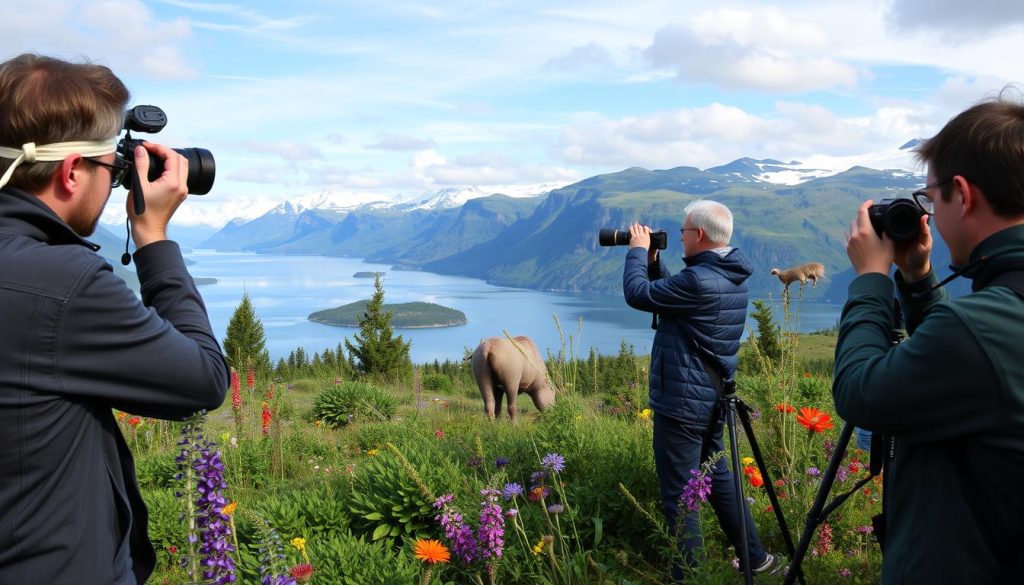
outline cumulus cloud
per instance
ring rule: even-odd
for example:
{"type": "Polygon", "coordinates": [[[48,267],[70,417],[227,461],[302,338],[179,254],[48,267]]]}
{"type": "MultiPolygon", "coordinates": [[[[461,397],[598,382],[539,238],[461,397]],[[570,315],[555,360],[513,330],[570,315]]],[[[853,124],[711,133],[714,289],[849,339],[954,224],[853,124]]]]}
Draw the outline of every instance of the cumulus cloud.
{"type": "Polygon", "coordinates": [[[120,74],[137,73],[152,78],[174,80],[194,78],[198,75],[195,66],[189,62],[182,49],[190,40],[192,32],[187,19],[160,20],[139,0],[105,0],[98,2],[74,0],[4,0],[4,16],[0,21],[0,59],[26,50],[78,60],[99,59],[120,74]]]}
{"type": "Polygon", "coordinates": [[[826,32],[816,24],[789,19],[777,9],[771,8],[755,12],[726,9],[703,12],[685,24],[669,25],[658,30],[651,45],[645,49],[644,55],[653,66],[673,70],[680,80],[714,83],[733,88],[746,88],[790,92],[794,93],[856,84],[857,72],[853,67],[823,54],[829,42],[826,32]]]}
{"type": "Polygon", "coordinates": [[[980,32],[989,33],[992,29],[1024,25],[1024,3],[1006,0],[974,0],[968,6],[959,0],[892,0],[887,13],[888,22],[895,28],[905,30],[937,30],[948,36],[966,38],[980,32]]]}
{"type": "Polygon", "coordinates": [[[860,116],[840,116],[820,105],[779,101],[769,114],[755,115],[736,107],[717,103],[705,107],[676,109],[643,116],[614,119],[595,117],[563,129],[551,154],[570,164],[620,168],[639,166],[649,168],[670,168],[678,166],[694,166],[705,168],[746,156],[761,158],[798,159],[817,154],[845,155],[886,150],[896,147],[910,139],[930,135],[945,121],[945,111],[895,104],[880,105],[872,114],[860,116]]]}
{"type": "Polygon", "coordinates": [[[590,68],[605,68],[613,66],[613,60],[609,50],[594,41],[585,45],[574,47],[563,55],[550,59],[543,67],[547,69],[566,71],[575,71],[590,68]]]}
{"type": "Polygon", "coordinates": [[[563,184],[578,179],[578,175],[575,171],[554,165],[530,165],[517,162],[504,155],[485,151],[453,157],[449,160],[430,150],[431,156],[412,161],[412,174],[420,184],[430,187],[457,185],[471,185],[483,188],[492,185],[503,185],[551,183],[563,184]]]}
{"type": "Polygon", "coordinates": [[[368,148],[373,149],[397,151],[417,151],[431,149],[437,146],[435,141],[429,138],[422,139],[403,133],[379,132],[373,141],[365,145],[368,148]]]}

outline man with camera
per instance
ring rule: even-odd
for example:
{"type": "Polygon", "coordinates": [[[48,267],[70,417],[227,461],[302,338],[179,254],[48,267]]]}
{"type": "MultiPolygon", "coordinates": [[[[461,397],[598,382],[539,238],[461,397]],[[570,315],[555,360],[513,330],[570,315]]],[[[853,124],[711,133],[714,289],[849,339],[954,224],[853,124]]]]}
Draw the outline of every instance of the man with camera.
{"type": "MultiPolygon", "coordinates": [[[[686,268],[672,276],[659,257],[659,249],[651,247],[651,228],[637,224],[631,225],[623,281],[625,300],[630,307],[656,314],[657,326],[651,354],[649,406],[654,412],[653,447],[664,515],[671,532],[679,537],[680,551],[688,565],[694,566],[703,543],[696,513],[680,510],[682,494],[692,476],[690,470],[700,470],[702,447],[706,432],[710,427],[710,452],[724,451],[722,419],[711,420],[725,380],[730,384],[737,367],[737,353],[746,318],[748,297],[745,282],[753,270],[738,249],[729,247],[734,220],[727,206],[706,199],[689,203],[681,233],[686,268]]],[[[748,510],[738,509],[732,475],[724,458],[719,458],[712,468],[712,487],[710,499],[723,530],[738,553],[741,549],[741,522],[745,522],[752,572],[777,571],[782,561],[765,551],[748,510]]],[[[675,579],[683,578],[683,567],[676,563],[672,573],[675,579]]]]}
{"type": "Polygon", "coordinates": [[[886,445],[883,516],[876,524],[883,547],[882,583],[965,583],[978,584],[1019,582],[1024,571],[1024,489],[1024,362],[1020,341],[1024,325],[1024,105],[1002,99],[979,104],[954,117],[938,134],[918,147],[918,158],[928,166],[926,187],[912,195],[922,210],[915,239],[895,244],[887,232],[881,238],[871,222],[871,200],[862,205],[850,229],[847,252],[858,277],[851,283],[839,330],[833,392],[837,413],[849,422],[895,439],[886,445]],[[950,250],[956,275],[972,279],[972,294],[951,300],[936,278],[929,258],[933,241],[928,221],[931,217],[950,250]],[[894,346],[890,342],[894,283],[887,276],[895,263],[895,288],[903,304],[908,339],[894,346]]]}
{"type": "Polygon", "coordinates": [[[178,419],[223,403],[229,373],[197,289],[186,269],[178,245],[167,240],[166,224],[186,196],[187,162],[172,150],[149,142],[133,151],[133,162],[114,155],[130,93],[109,68],[25,54],[0,64],[0,319],[5,332],[0,338],[0,543],[0,584],[144,583],[152,571],[156,557],[147,535],[147,513],[137,485],[132,457],[111,409],[148,417],[178,419]],[[146,213],[137,216],[129,205],[142,303],[84,237],[92,234],[113,187],[136,169],[146,205],[146,213]],[[163,161],[163,173],[149,181],[150,155],[163,161]]]}

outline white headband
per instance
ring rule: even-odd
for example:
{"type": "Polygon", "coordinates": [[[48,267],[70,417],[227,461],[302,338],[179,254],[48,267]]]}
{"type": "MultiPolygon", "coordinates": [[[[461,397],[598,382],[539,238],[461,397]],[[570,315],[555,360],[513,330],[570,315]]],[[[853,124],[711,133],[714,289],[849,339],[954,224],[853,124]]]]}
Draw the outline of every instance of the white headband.
{"type": "Polygon", "coordinates": [[[104,141],[74,141],[38,146],[33,142],[24,144],[20,149],[5,147],[0,147],[0,157],[15,160],[0,179],[0,188],[5,186],[18,166],[23,163],[48,162],[63,160],[67,156],[73,154],[79,154],[85,157],[95,157],[110,154],[116,151],[116,138],[104,141]]]}

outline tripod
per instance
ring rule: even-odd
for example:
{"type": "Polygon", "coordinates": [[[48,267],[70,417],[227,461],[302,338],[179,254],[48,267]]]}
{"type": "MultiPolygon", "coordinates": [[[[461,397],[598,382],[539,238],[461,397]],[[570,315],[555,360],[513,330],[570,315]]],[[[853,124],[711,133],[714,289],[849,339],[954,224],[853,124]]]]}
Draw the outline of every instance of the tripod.
{"type": "MultiPolygon", "coordinates": [[[[886,461],[890,459],[894,443],[892,439],[873,433],[872,438],[868,476],[857,482],[851,490],[836,497],[831,503],[827,503],[836,476],[845,454],[854,429],[853,425],[845,423],[840,433],[835,450],[831,457],[812,506],[808,512],[805,527],[783,585],[792,585],[794,574],[800,571],[800,567],[817,527],[828,518],[830,514],[850,497],[882,472],[886,461]]],[[[898,300],[894,299],[894,319],[890,332],[890,345],[895,347],[902,339],[903,335],[899,327],[901,320],[901,312],[898,300]]],[[[882,527],[877,527],[879,533],[882,527]]]]}
{"type": "MultiPolygon", "coordinates": [[[[743,476],[741,472],[736,423],[738,418],[752,450],[753,457],[764,480],[764,485],[789,554],[794,556],[794,545],[784,515],[751,425],[750,418],[751,408],[735,394],[735,380],[721,380],[722,392],[712,413],[702,446],[701,461],[706,461],[713,431],[720,417],[724,412],[730,445],[730,455],[737,509],[740,511],[740,546],[738,551],[744,571],[746,585],[753,585],[753,570],[750,562],[746,519],[748,506],[743,491],[743,476]]],[[[802,585],[806,585],[798,567],[795,571],[791,568],[788,574],[799,578],[802,585]]]]}

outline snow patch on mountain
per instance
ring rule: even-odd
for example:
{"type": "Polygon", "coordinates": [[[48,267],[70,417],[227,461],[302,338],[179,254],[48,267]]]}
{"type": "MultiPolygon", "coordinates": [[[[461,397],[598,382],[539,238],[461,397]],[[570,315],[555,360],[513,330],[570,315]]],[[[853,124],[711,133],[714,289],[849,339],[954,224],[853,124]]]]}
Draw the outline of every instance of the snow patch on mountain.
{"type": "Polygon", "coordinates": [[[872,153],[848,156],[814,155],[803,160],[784,163],[777,161],[756,161],[762,172],[753,175],[754,179],[775,184],[794,185],[818,178],[832,176],[846,171],[856,166],[860,166],[878,170],[890,170],[911,175],[923,175],[921,166],[916,160],[913,150],[921,141],[914,139],[895,149],[872,153]]]}

